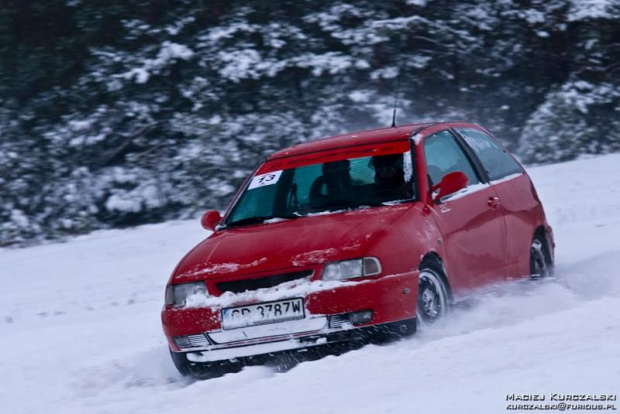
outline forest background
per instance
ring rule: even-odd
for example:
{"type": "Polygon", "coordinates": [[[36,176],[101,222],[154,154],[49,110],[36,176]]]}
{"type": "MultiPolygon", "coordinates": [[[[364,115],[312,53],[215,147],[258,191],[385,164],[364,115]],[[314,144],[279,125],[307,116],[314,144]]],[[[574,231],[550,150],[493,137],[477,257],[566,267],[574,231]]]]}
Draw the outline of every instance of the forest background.
{"type": "Polygon", "coordinates": [[[346,2],[329,0],[131,0],[0,0],[0,246],[29,244],[99,229],[194,217],[207,208],[223,209],[244,177],[268,154],[285,146],[348,131],[389,126],[398,77],[401,81],[398,122],[402,124],[434,120],[468,120],[485,126],[525,163],[549,163],[620,150],[620,0],[399,0],[346,2]]]}

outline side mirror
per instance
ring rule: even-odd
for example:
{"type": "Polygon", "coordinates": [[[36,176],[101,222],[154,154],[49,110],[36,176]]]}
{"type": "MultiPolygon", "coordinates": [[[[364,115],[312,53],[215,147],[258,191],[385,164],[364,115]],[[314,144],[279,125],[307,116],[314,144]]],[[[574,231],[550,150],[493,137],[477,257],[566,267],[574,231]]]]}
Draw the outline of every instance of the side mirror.
{"type": "Polygon", "coordinates": [[[201,222],[202,227],[207,230],[214,231],[216,225],[220,222],[222,218],[219,212],[214,210],[209,210],[202,215],[201,222]]]}
{"type": "Polygon", "coordinates": [[[433,186],[432,189],[433,192],[439,189],[439,193],[434,197],[433,201],[437,202],[444,197],[453,194],[462,189],[466,188],[468,183],[468,178],[463,172],[459,171],[455,171],[447,174],[442,178],[441,182],[433,186]]]}

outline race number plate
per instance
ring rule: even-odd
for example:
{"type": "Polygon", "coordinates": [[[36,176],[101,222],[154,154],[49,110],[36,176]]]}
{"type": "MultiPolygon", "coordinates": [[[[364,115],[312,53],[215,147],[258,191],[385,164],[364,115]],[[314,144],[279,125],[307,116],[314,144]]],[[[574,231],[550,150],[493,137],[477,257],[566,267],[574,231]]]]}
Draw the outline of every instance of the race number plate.
{"type": "Polygon", "coordinates": [[[305,312],[302,298],[290,299],[270,302],[266,302],[257,304],[223,309],[221,313],[222,317],[222,329],[231,329],[259,325],[302,319],[305,317],[305,312]]]}

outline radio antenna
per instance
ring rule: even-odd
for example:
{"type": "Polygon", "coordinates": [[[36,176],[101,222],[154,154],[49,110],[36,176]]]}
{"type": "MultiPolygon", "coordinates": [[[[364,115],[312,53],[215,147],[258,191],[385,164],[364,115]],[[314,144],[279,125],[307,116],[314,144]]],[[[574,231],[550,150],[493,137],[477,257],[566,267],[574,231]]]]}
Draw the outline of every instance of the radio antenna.
{"type": "Polygon", "coordinates": [[[393,114],[392,124],[391,127],[396,127],[396,114],[399,96],[401,80],[402,71],[400,68],[398,77],[396,93],[394,105],[393,114]]]}

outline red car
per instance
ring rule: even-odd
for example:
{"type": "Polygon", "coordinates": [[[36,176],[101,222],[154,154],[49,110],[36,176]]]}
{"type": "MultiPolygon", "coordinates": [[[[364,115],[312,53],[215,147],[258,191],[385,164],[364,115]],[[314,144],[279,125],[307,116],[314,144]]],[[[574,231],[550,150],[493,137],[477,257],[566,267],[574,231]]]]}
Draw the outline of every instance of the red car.
{"type": "Polygon", "coordinates": [[[546,276],[552,269],[554,253],[553,235],[532,182],[520,164],[482,127],[470,123],[428,123],[357,132],[297,145],[272,154],[242,185],[222,218],[216,210],[205,213],[201,224],[214,232],[180,261],[167,285],[162,321],[174,363],[182,374],[191,374],[226,361],[243,361],[262,356],[349,341],[379,332],[407,335],[414,332],[418,324],[430,324],[445,314],[454,299],[486,284],[512,279],[546,276]]]}

